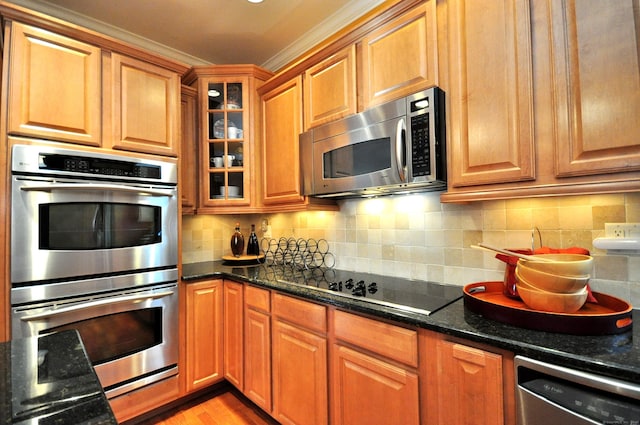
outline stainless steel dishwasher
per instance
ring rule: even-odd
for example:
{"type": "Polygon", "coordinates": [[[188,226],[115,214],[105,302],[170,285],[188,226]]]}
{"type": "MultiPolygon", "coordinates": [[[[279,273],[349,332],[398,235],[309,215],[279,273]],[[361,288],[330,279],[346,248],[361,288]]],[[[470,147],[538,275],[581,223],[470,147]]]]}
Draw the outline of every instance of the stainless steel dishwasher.
{"type": "Polygon", "coordinates": [[[623,381],[554,365],[520,356],[515,357],[517,420],[518,425],[572,425],[595,424],[620,425],[640,425],[640,384],[623,381]]]}

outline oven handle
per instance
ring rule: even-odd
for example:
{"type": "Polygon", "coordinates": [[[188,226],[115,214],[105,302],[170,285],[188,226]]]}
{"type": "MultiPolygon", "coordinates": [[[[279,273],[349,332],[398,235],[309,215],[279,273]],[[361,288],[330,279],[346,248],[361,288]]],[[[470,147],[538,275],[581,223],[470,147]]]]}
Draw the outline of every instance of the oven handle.
{"type": "Polygon", "coordinates": [[[90,190],[94,191],[105,190],[117,192],[121,192],[145,194],[156,196],[174,197],[173,191],[172,191],[142,187],[110,184],[68,184],[56,183],[58,184],[37,185],[20,187],[22,191],[41,191],[50,192],[56,190],[90,190]]]}
{"type": "Polygon", "coordinates": [[[22,317],[19,319],[26,322],[38,320],[51,317],[62,314],[75,311],[93,308],[99,306],[117,303],[121,303],[136,302],[146,300],[158,299],[163,297],[173,295],[175,291],[166,291],[152,294],[123,296],[116,298],[108,298],[72,306],[66,307],[53,311],[44,312],[22,317]]]}

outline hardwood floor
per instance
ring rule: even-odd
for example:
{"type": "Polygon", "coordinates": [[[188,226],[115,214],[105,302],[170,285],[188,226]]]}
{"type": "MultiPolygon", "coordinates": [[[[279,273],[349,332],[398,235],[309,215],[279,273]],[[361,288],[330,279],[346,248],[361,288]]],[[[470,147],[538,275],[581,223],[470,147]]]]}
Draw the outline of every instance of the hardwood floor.
{"type": "Polygon", "coordinates": [[[211,394],[198,398],[160,414],[136,423],[140,425],[278,425],[278,423],[254,405],[236,390],[232,389],[221,393],[211,394]]]}

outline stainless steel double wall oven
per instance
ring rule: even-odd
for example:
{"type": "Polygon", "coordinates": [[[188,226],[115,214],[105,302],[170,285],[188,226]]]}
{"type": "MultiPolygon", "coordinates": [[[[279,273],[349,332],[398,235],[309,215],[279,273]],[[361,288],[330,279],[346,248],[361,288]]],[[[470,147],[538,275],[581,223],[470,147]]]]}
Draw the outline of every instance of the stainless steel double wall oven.
{"type": "Polygon", "coordinates": [[[123,156],[48,147],[43,142],[43,146],[15,144],[12,149],[11,270],[12,338],[18,338],[71,328],[78,330],[109,398],[177,373],[178,347],[178,291],[177,287],[178,225],[177,165],[171,161],[143,160],[123,156]]]}

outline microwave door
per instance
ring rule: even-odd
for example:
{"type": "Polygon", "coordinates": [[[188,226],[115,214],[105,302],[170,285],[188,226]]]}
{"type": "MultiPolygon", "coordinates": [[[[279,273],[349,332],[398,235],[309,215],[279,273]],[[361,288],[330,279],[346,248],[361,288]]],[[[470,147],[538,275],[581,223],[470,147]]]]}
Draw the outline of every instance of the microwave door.
{"type": "Polygon", "coordinates": [[[394,184],[404,183],[402,175],[406,175],[406,155],[403,147],[404,119],[392,119],[322,140],[313,144],[313,157],[320,159],[313,168],[314,178],[314,187],[316,195],[353,192],[394,184]]]}

